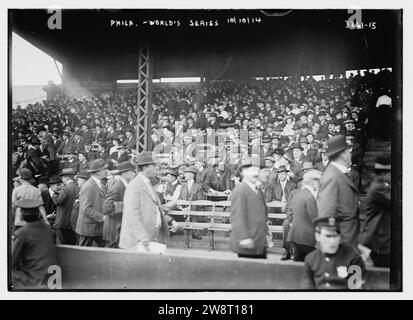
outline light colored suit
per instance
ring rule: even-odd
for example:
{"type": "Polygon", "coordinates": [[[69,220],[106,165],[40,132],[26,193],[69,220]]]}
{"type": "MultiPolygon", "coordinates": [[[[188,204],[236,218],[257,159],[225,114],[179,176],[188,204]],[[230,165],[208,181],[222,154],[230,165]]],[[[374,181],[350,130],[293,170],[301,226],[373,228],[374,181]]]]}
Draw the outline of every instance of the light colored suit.
{"type": "Polygon", "coordinates": [[[167,218],[161,213],[161,227],[156,227],[157,217],[157,207],[161,207],[159,199],[149,182],[147,185],[139,173],[128,185],[125,190],[122,223],[120,237],[119,247],[125,249],[135,249],[139,243],[144,240],[161,242],[165,242],[168,236],[168,231],[167,218]],[[153,193],[148,189],[148,185],[152,188],[153,193]]]}
{"type": "Polygon", "coordinates": [[[327,216],[333,216],[343,219],[340,223],[341,239],[341,243],[348,246],[353,247],[356,245],[358,239],[359,225],[358,209],[359,199],[359,192],[357,188],[348,176],[347,176],[331,163],[329,163],[322,176],[320,182],[320,187],[317,198],[318,216],[322,217],[327,216]]]}

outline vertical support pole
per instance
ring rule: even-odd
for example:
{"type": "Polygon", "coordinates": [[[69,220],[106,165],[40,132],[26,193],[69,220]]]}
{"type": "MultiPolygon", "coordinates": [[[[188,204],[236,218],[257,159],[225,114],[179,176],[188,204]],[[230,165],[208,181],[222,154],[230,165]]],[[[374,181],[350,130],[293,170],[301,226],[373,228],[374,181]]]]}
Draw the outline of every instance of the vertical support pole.
{"type": "Polygon", "coordinates": [[[151,149],[150,130],[152,118],[152,65],[150,57],[150,48],[148,43],[140,43],[139,46],[138,75],[138,81],[137,114],[137,127],[136,138],[137,144],[136,149],[139,154],[142,151],[151,149]]]}

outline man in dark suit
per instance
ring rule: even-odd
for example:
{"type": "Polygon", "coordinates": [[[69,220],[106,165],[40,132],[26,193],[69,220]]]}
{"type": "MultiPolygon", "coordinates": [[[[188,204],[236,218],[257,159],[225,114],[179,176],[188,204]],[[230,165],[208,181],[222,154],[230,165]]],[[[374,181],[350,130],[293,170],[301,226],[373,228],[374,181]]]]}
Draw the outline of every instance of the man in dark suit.
{"type": "Polygon", "coordinates": [[[310,252],[315,249],[315,229],[312,220],[317,217],[317,210],[316,199],[319,186],[319,181],[321,177],[321,172],[315,170],[311,170],[303,175],[303,185],[302,189],[297,191],[291,204],[292,218],[292,224],[287,239],[292,244],[293,258],[294,261],[304,261],[305,256],[310,252]]]}
{"type": "Polygon", "coordinates": [[[87,125],[83,125],[82,128],[83,133],[82,137],[85,145],[91,145],[93,143],[94,139],[92,131],[90,130],[89,129],[87,125]]]}
{"type": "Polygon", "coordinates": [[[179,198],[181,200],[194,201],[198,200],[202,200],[204,199],[203,188],[201,184],[195,181],[195,177],[198,171],[195,167],[190,167],[183,170],[183,172],[185,177],[185,181],[182,185],[179,198]]]}
{"type": "Polygon", "coordinates": [[[206,175],[205,185],[208,192],[213,193],[217,191],[230,193],[231,189],[231,177],[229,171],[227,169],[224,161],[221,161],[218,165],[207,172],[206,175]]]}
{"type": "Polygon", "coordinates": [[[344,136],[340,135],[332,137],[328,140],[327,155],[329,158],[330,162],[324,172],[320,181],[320,187],[317,200],[318,213],[319,217],[331,216],[340,218],[341,240],[343,244],[351,247],[355,247],[358,241],[359,225],[358,207],[359,197],[359,193],[358,189],[346,174],[351,164],[351,148],[346,142],[344,136]]]}
{"type": "Polygon", "coordinates": [[[79,188],[73,180],[74,176],[77,172],[72,168],[67,168],[62,170],[60,175],[63,182],[64,186],[60,188],[51,188],[52,199],[56,207],[56,217],[54,226],[56,230],[56,243],[58,244],[75,245],[75,235],[71,225],[71,216],[74,202],[79,194],[79,188]]]}
{"type": "Polygon", "coordinates": [[[281,167],[277,170],[278,175],[278,179],[276,181],[274,185],[274,189],[273,195],[274,193],[274,197],[273,201],[280,201],[285,203],[288,199],[291,191],[296,188],[296,184],[287,179],[287,174],[288,170],[283,166],[279,166],[281,167]]]}
{"type": "Polygon", "coordinates": [[[329,160],[326,154],[327,149],[324,149],[320,150],[321,161],[316,163],[314,167],[317,170],[324,172],[328,165],[329,161],[329,160]]]}
{"type": "Polygon", "coordinates": [[[22,217],[26,224],[12,235],[12,241],[11,278],[13,289],[46,289],[49,267],[57,264],[55,247],[53,243],[53,237],[51,227],[40,220],[39,208],[43,203],[39,200],[35,200],[21,199],[14,204],[20,208],[22,217]]]}
{"type": "Polygon", "coordinates": [[[115,164],[121,163],[129,160],[129,158],[128,154],[124,145],[118,145],[117,150],[110,155],[110,159],[113,160],[115,160],[115,164]]]}
{"type": "Polygon", "coordinates": [[[231,196],[231,214],[230,219],[232,228],[230,244],[231,248],[239,257],[252,258],[266,258],[266,237],[268,233],[267,216],[267,208],[264,197],[260,189],[256,185],[258,180],[259,168],[252,166],[252,162],[248,162],[243,164],[242,170],[243,180],[234,190],[231,196]]]}
{"type": "Polygon", "coordinates": [[[77,158],[76,160],[76,155],[75,153],[71,153],[67,155],[68,157],[68,161],[64,162],[63,167],[64,168],[69,168],[74,170],[76,175],[77,172],[78,174],[80,164],[78,160],[77,158]]]}
{"type": "Polygon", "coordinates": [[[361,235],[360,244],[371,250],[370,255],[375,267],[390,267],[391,228],[391,161],[390,157],[376,159],[375,168],[376,176],[372,183],[362,204],[362,209],[366,217],[366,221],[361,235]]]}
{"type": "Polygon", "coordinates": [[[80,195],[79,213],[76,226],[76,232],[78,235],[78,244],[81,246],[97,246],[101,247],[105,245],[102,240],[103,222],[104,217],[103,210],[104,201],[106,193],[105,188],[102,181],[107,175],[106,171],[107,167],[106,163],[102,160],[97,159],[89,163],[89,170],[86,171],[92,174],[88,180],[82,187],[82,191],[80,195]]]}
{"type": "Polygon", "coordinates": [[[136,176],[136,169],[134,165],[132,165],[130,161],[120,162],[117,167],[116,172],[118,178],[110,188],[106,196],[104,204],[104,214],[103,235],[102,237],[108,247],[117,248],[119,244],[120,232],[122,221],[122,214],[123,200],[126,187],[131,180],[136,176]]]}
{"type": "Polygon", "coordinates": [[[131,128],[127,128],[125,131],[126,135],[125,145],[127,149],[132,150],[132,149],[136,149],[136,139],[131,128]]]}

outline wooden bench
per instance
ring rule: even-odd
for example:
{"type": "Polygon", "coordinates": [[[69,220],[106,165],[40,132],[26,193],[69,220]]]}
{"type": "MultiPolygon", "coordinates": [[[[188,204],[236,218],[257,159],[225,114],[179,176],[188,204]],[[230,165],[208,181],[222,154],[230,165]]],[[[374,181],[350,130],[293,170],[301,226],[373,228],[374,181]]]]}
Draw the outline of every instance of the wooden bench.
{"type": "MultiPolygon", "coordinates": [[[[188,249],[189,247],[189,243],[191,230],[207,231],[210,243],[210,249],[214,251],[214,238],[215,232],[223,232],[228,236],[231,231],[230,214],[231,201],[216,201],[202,200],[192,201],[178,200],[176,204],[179,207],[186,207],[188,210],[173,210],[169,211],[169,215],[174,216],[182,216],[186,220],[183,222],[178,222],[183,227],[185,239],[185,243],[188,249]],[[208,221],[202,222],[196,221],[198,217],[202,217],[208,221]],[[193,210],[201,207],[205,210],[193,210]]],[[[284,213],[268,213],[268,219],[286,219],[286,214],[284,213]]],[[[284,210],[284,206],[281,202],[275,201],[267,204],[267,208],[281,208],[281,212],[284,210]]],[[[272,233],[283,233],[283,228],[279,225],[270,225],[268,230],[272,233]]]]}

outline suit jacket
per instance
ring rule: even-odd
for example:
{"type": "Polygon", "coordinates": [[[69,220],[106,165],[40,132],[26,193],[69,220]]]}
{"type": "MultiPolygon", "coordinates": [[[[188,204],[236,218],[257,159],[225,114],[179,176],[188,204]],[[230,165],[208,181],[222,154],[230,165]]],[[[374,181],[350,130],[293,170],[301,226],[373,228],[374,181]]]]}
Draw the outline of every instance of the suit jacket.
{"type": "Polygon", "coordinates": [[[136,139],[134,135],[131,135],[130,137],[125,140],[126,148],[129,149],[136,149],[136,139]]]}
{"type": "Polygon", "coordinates": [[[239,254],[256,255],[263,254],[265,248],[266,236],[268,232],[267,219],[267,207],[262,193],[259,189],[257,193],[253,191],[246,182],[241,182],[234,190],[231,196],[231,214],[230,218],[232,229],[230,242],[231,250],[239,254]],[[247,249],[239,246],[239,241],[250,238],[254,240],[255,245],[253,249],[247,249]]]}
{"type": "Polygon", "coordinates": [[[276,180],[276,182],[273,187],[273,196],[274,196],[273,200],[280,201],[281,201],[283,193],[285,193],[285,199],[288,200],[289,196],[291,191],[296,188],[296,184],[293,182],[289,180],[287,180],[284,191],[282,188],[281,184],[279,180],[276,180]]]}
{"type": "MultiPolygon", "coordinates": [[[[140,241],[145,240],[164,242],[168,236],[168,226],[165,218],[161,212],[162,224],[160,228],[156,228],[156,218],[157,206],[160,207],[160,202],[158,198],[154,199],[150,191],[140,175],[139,173],[128,185],[125,190],[123,212],[122,225],[121,229],[119,247],[125,249],[132,249],[136,247],[140,241]]],[[[152,192],[156,195],[155,191],[152,192]]]]}
{"type": "Polygon", "coordinates": [[[46,143],[46,147],[49,153],[49,158],[51,161],[56,160],[56,151],[54,142],[52,137],[50,134],[46,134],[43,138],[46,143]]]}
{"type": "Polygon", "coordinates": [[[86,183],[82,187],[82,191],[80,195],[79,212],[76,227],[76,233],[83,236],[96,237],[102,236],[103,224],[103,208],[105,196],[105,191],[99,188],[93,177],[90,177],[86,183]]]}
{"type": "Polygon", "coordinates": [[[205,183],[207,191],[210,188],[219,191],[231,190],[231,185],[230,174],[228,170],[225,170],[225,171],[221,173],[219,177],[215,168],[211,168],[213,169],[209,171],[206,174],[206,178],[205,183]]]}
{"type": "Polygon", "coordinates": [[[74,169],[76,173],[78,173],[80,165],[79,161],[75,159],[71,162],[68,161],[63,164],[63,168],[70,168],[74,169]]]}
{"type": "Polygon", "coordinates": [[[128,161],[129,159],[128,153],[124,152],[123,154],[119,156],[119,154],[116,150],[116,152],[114,152],[110,155],[110,159],[114,159],[115,160],[119,163],[121,162],[128,161]]]}
{"type": "Polygon", "coordinates": [[[382,183],[376,179],[374,179],[368,191],[367,195],[362,204],[362,210],[365,214],[366,220],[361,237],[360,242],[377,253],[390,255],[391,237],[390,238],[391,227],[391,190],[382,183]]]}
{"type": "Polygon", "coordinates": [[[64,229],[71,229],[71,217],[74,201],[78,197],[79,193],[79,187],[73,182],[71,182],[61,188],[58,194],[53,195],[52,199],[56,206],[56,214],[55,225],[54,223],[55,228],[64,229]]]}
{"type": "Polygon", "coordinates": [[[340,224],[341,236],[341,242],[345,245],[352,247],[356,244],[358,236],[359,222],[358,213],[359,191],[352,181],[343,173],[331,163],[329,163],[320,180],[320,187],[317,199],[318,214],[320,217],[329,216],[333,216],[341,218],[343,220],[340,224]]]}
{"type": "Polygon", "coordinates": [[[202,185],[194,181],[192,185],[190,190],[188,190],[188,185],[186,182],[182,184],[181,190],[179,198],[181,200],[194,201],[199,200],[203,200],[204,198],[202,185]]]}
{"type": "Polygon", "coordinates": [[[92,131],[88,130],[87,130],[83,132],[83,139],[85,144],[88,145],[92,144],[93,140],[93,135],[92,131]]]}
{"type": "Polygon", "coordinates": [[[317,209],[316,200],[310,191],[306,187],[302,190],[298,190],[294,195],[294,199],[291,203],[290,206],[292,214],[292,225],[288,235],[287,240],[295,243],[310,246],[315,246],[316,242],[315,237],[315,228],[313,224],[312,220],[317,217],[318,212],[317,209]]]}
{"type": "Polygon", "coordinates": [[[122,222],[122,212],[115,212],[115,207],[114,202],[123,202],[125,190],[126,188],[123,182],[119,178],[110,188],[106,196],[104,204],[104,214],[107,215],[104,222],[103,229],[103,240],[109,241],[110,244],[116,243],[119,239],[122,222]]]}

